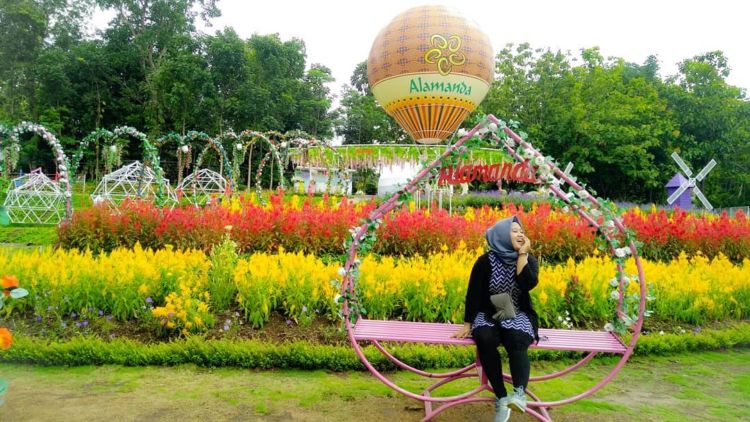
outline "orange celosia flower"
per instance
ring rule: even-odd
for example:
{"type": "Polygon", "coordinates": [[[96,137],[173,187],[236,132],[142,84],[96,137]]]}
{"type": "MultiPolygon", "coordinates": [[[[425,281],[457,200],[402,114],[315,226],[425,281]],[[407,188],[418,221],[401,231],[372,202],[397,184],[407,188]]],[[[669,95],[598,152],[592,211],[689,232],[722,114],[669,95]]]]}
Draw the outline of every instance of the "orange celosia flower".
{"type": "Polygon", "coordinates": [[[0,280],[0,284],[2,288],[3,295],[6,297],[10,297],[10,290],[17,288],[19,284],[17,277],[10,275],[4,275],[0,280]]]}
{"type": "Polygon", "coordinates": [[[0,328],[0,349],[4,350],[8,350],[10,347],[12,343],[12,336],[9,330],[5,328],[0,328]]]}
{"type": "Polygon", "coordinates": [[[2,288],[5,289],[13,289],[18,287],[19,286],[19,282],[16,276],[12,275],[5,275],[1,278],[2,288]]]}

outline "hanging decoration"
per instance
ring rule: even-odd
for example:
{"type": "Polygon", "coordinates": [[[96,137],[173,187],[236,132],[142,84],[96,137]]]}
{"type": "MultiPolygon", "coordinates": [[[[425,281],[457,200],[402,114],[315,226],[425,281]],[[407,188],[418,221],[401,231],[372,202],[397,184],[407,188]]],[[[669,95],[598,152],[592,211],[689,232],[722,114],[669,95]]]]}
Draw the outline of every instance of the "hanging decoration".
{"type": "MultiPolygon", "coordinates": [[[[378,170],[384,167],[403,166],[415,166],[421,164],[426,160],[438,158],[445,150],[445,145],[396,144],[382,145],[363,144],[361,145],[344,145],[322,148],[314,146],[309,146],[304,154],[299,151],[290,153],[290,159],[295,166],[324,166],[333,159],[333,154],[339,155],[348,169],[369,169],[378,170]]],[[[494,148],[480,147],[472,151],[468,161],[459,163],[459,165],[470,164],[479,165],[509,162],[513,159],[505,152],[494,148]]]]}
{"type": "Polygon", "coordinates": [[[339,151],[327,141],[317,139],[301,131],[292,131],[285,134],[281,143],[284,161],[293,163],[297,169],[307,167],[310,171],[310,182],[312,182],[312,169],[317,168],[323,168],[327,177],[325,189],[325,193],[333,193],[348,194],[351,186],[351,167],[339,151]],[[315,151],[320,151],[313,165],[312,156],[315,151]]]}
{"type": "Polygon", "coordinates": [[[176,144],[176,155],[178,162],[178,167],[177,184],[179,185],[182,181],[183,171],[189,169],[191,162],[191,154],[192,149],[189,142],[187,141],[187,137],[174,132],[171,132],[160,137],[155,141],[155,146],[160,149],[164,146],[172,143],[176,144]]]}

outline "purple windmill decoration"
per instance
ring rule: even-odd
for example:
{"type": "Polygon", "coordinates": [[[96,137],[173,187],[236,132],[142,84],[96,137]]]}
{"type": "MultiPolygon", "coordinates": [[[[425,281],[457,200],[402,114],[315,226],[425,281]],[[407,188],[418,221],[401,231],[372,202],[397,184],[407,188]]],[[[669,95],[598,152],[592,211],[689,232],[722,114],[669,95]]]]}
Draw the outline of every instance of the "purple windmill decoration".
{"type": "Polygon", "coordinates": [[[693,179],[692,172],[685,162],[681,159],[677,153],[673,152],[671,156],[682,170],[686,174],[687,178],[678,173],[670,181],[667,186],[669,196],[667,200],[668,204],[672,205],[677,201],[676,205],[684,209],[688,209],[692,208],[692,204],[691,199],[692,195],[690,191],[696,195],[706,209],[713,210],[713,207],[696,184],[696,182],[701,182],[717,163],[712,159],[693,179]],[[670,189],[674,182],[679,182],[679,184],[674,190],[670,189]]]}
{"type": "MultiPolygon", "coordinates": [[[[687,210],[692,209],[692,201],[693,187],[688,187],[673,201],[669,204],[673,207],[678,207],[687,210]]],[[[673,176],[665,186],[669,199],[684,183],[689,183],[689,179],[685,178],[682,174],[678,172],[673,176]]]]}

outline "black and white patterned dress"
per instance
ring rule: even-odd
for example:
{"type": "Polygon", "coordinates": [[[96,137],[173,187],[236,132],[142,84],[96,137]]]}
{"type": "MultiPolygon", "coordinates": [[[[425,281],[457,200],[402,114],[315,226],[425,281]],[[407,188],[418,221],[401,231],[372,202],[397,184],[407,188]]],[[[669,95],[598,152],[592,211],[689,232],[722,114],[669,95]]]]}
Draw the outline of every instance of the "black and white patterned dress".
{"type": "Polygon", "coordinates": [[[482,326],[488,326],[492,327],[499,324],[501,328],[518,330],[527,334],[533,339],[535,334],[529,316],[519,310],[519,299],[520,291],[515,282],[516,272],[516,266],[505,264],[492,252],[488,254],[491,266],[491,275],[489,285],[489,289],[490,295],[505,293],[509,293],[512,299],[516,314],[514,318],[497,322],[483,312],[478,312],[472,324],[472,331],[476,328],[482,326]]]}

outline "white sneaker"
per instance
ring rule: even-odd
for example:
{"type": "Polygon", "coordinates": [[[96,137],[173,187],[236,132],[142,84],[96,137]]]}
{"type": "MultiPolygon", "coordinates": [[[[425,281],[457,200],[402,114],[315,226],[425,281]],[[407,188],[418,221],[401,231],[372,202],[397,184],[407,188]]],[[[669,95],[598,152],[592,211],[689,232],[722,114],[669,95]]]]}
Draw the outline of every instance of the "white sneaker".
{"type": "Polygon", "coordinates": [[[509,420],[511,412],[510,408],[508,406],[509,397],[506,397],[500,398],[496,398],[495,406],[496,408],[494,422],[506,422],[509,420]]]}
{"type": "Polygon", "coordinates": [[[513,392],[509,397],[508,395],[507,407],[516,412],[525,413],[527,405],[527,401],[524,387],[516,387],[513,392]]]}

